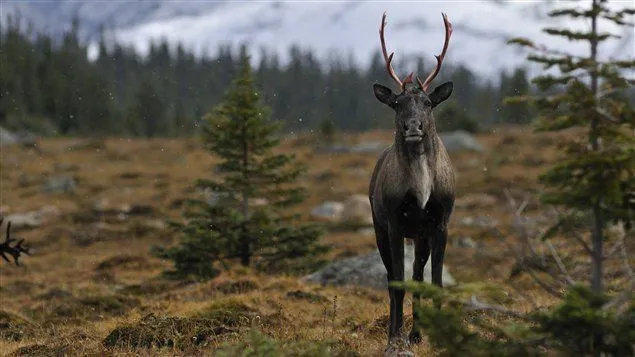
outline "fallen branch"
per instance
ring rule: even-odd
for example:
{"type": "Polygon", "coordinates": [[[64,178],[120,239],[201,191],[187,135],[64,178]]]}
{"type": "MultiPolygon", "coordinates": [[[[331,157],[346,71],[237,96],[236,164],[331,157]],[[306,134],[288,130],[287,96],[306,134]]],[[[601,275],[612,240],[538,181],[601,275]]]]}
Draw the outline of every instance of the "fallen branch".
{"type": "Polygon", "coordinates": [[[571,230],[572,236],[577,242],[581,244],[583,248],[589,255],[593,255],[593,251],[588,244],[584,239],[579,233],[580,232],[572,231],[571,230]]]}
{"type": "Polygon", "coordinates": [[[495,305],[484,303],[478,300],[476,296],[472,294],[470,301],[464,304],[465,308],[471,311],[494,311],[526,320],[530,320],[526,315],[513,310],[511,310],[499,305],[495,305]]]}
{"type": "MultiPolygon", "coordinates": [[[[544,290],[548,293],[558,298],[562,298],[562,294],[551,287],[537,276],[532,269],[524,269],[523,271],[528,273],[533,280],[544,290]]],[[[508,248],[508,249],[514,253],[516,257],[517,263],[523,267],[526,267],[523,256],[508,242],[506,241],[505,236],[496,228],[494,227],[489,230],[500,239],[508,248]]]]}
{"type": "Polygon", "coordinates": [[[622,120],[613,116],[605,110],[599,107],[596,107],[595,110],[600,116],[603,119],[613,123],[620,123],[623,121],[622,120]]]}

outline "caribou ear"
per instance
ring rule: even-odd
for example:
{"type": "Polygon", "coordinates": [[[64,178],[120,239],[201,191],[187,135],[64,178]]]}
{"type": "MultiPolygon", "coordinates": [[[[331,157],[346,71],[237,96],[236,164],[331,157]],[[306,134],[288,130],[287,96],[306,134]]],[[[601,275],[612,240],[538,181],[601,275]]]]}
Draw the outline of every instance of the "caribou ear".
{"type": "Polygon", "coordinates": [[[394,104],[396,97],[391,90],[391,89],[380,84],[374,84],[373,87],[374,93],[377,99],[381,102],[387,105],[387,106],[394,107],[394,104]]]}
{"type": "Polygon", "coordinates": [[[435,88],[433,92],[428,95],[428,96],[432,103],[432,108],[436,107],[439,104],[449,98],[453,90],[453,83],[450,81],[440,85],[435,88]]]}

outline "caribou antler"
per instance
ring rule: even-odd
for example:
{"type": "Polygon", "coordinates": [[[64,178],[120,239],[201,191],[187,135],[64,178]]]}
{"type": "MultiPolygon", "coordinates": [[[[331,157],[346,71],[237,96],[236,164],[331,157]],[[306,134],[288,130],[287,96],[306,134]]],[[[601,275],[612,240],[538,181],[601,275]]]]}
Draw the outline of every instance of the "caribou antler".
{"type": "Polygon", "coordinates": [[[419,77],[416,78],[419,85],[422,91],[427,92],[428,89],[432,81],[438,74],[447,51],[449,45],[449,41],[453,30],[452,25],[449,21],[446,14],[442,13],[443,18],[445,27],[445,40],[444,44],[443,49],[440,55],[435,55],[437,60],[437,64],[435,68],[428,76],[423,84],[419,77]]]}
{"type": "MultiPolygon", "coordinates": [[[[10,263],[9,258],[4,254],[7,254],[13,257],[15,264],[19,266],[19,258],[21,254],[29,255],[29,248],[22,245],[25,239],[18,239],[16,244],[12,246],[11,243],[17,240],[16,239],[10,237],[11,222],[9,221],[7,224],[6,233],[6,237],[4,242],[0,244],[0,254],[4,260],[10,263]]],[[[0,218],[0,227],[4,220],[3,218],[0,218]]]]}
{"type": "Polygon", "coordinates": [[[394,55],[394,51],[388,56],[385,43],[384,32],[386,24],[386,12],[383,13],[381,26],[379,32],[383,56],[386,63],[386,67],[388,72],[393,79],[399,86],[405,92],[405,87],[407,83],[412,83],[412,79],[413,73],[410,73],[406,79],[402,82],[397,75],[394,70],[391,63],[394,55]]]}

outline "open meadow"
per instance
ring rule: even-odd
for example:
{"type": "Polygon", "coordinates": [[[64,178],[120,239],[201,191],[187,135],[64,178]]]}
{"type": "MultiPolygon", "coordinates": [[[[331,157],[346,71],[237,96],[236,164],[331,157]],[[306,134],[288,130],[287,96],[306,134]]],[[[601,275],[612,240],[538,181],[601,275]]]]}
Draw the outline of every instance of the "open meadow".
{"type": "MultiPolygon", "coordinates": [[[[380,356],[384,352],[389,312],[387,291],[355,286],[322,286],[301,281],[301,276],[267,275],[237,265],[213,280],[204,282],[168,280],[161,275],[171,264],[151,256],[152,245],[170,245],[178,239],[166,224],[166,219],[180,219],[184,200],[202,195],[192,187],[197,178],[213,178],[215,160],[203,149],[199,139],[107,139],[43,139],[36,147],[3,146],[1,162],[1,215],[24,218],[14,222],[13,236],[24,238],[32,248],[32,255],[21,259],[22,267],[2,262],[0,269],[0,354],[42,356],[73,355],[105,356],[190,355],[232,355],[239,344],[263,342],[267,335],[292,351],[304,350],[315,341],[323,343],[337,356],[380,356]]],[[[450,226],[445,265],[460,285],[482,286],[477,298],[523,312],[552,305],[556,300],[539,287],[530,276],[514,270],[517,259],[511,247],[518,246],[521,229],[541,231],[554,221],[554,212],[538,202],[538,175],[555,161],[559,137],[552,134],[534,134],[529,127],[506,127],[475,136],[484,150],[450,152],[457,174],[457,202],[450,226]],[[508,201],[523,202],[528,197],[521,222],[514,214],[508,201]]],[[[326,201],[341,201],[354,194],[365,194],[378,153],[326,153],[316,150],[319,140],[310,134],[285,139],[279,150],[295,153],[299,161],[309,166],[300,183],[309,189],[309,197],[298,210],[307,221],[313,208],[326,201]]],[[[330,262],[375,251],[375,236],[363,229],[343,225],[329,230],[322,240],[332,248],[325,258],[330,262]]],[[[553,245],[568,263],[579,261],[580,270],[569,272],[583,281],[588,271],[587,256],[565,240],[554,239],[553,245]]],[[[337,143],[392,142],[391,131],[373,131],[357,134],[340,134],[337,143]]],[[[606,260],[607,291],[612,291],[625,280],[618,256],[606,260]]],[[[417,356],[432,356],[435,352],[425,340],[412,349],[417,356]]],[[[410,293],[406,298],[406,325],[411,323],[410,293]]],[[[502,314],[489,313],[494,323],[510,320],[502,314]]]]}

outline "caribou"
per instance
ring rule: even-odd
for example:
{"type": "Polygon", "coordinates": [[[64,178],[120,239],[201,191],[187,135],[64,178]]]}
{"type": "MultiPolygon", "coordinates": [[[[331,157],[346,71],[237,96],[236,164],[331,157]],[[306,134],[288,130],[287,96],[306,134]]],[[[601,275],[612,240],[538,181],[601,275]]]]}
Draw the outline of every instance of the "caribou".
{"type": "MultiPolygon", "coordinates": [[[[388,73],[400,88],[401,93],[395,93],[389,88],[380,84],[373,84],[374,96],[382,103],[393,109],[395,129],[394,142],[381,153],[373,172],[369,187],[369,196],[377,246],[386,269],[388,282],[404,280],[404,238],[413,239],[415,254],[412,280],[423,281],[424,267],[431,255],[432,283],[442,287],[442,270],[447,238],[447,226],[454,206],[455,190],[455,177],[454,170],[446,150],[436,130],[433,109],[450,97],[453,89],[452,82],[443,83],[430,92],[428,90],[432,81],[438,74],[447,51],[452,31],[452,26],[446,15],[442,13],[445,29],[445,41],[441,54],[436,56],[436,66],[424,81],[416,76],[417,86],[413,82],[413,72],[402,81],[391,67],[394,53],[387,54],[384,33],[386,25],[386,14],[384,12],[379,32],[382,51],[388,73]]],[[[390,346],[403,340],[403,302],[405,294],[403,289],[389,285],[390,317],[388,338],[390,346]]],[[[413,296],[413,313],[415,320],[408,338],[410,343],[418,343],[421,338],[414,312],[420,304],[420,297],[416,292],[413,296]]]]}

